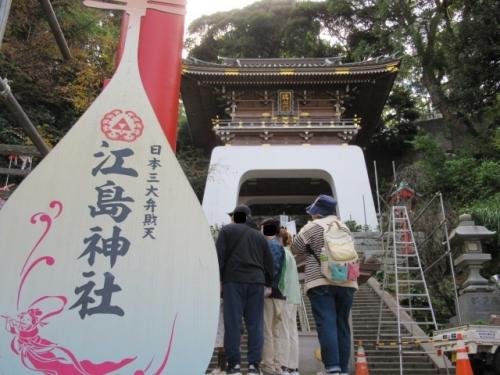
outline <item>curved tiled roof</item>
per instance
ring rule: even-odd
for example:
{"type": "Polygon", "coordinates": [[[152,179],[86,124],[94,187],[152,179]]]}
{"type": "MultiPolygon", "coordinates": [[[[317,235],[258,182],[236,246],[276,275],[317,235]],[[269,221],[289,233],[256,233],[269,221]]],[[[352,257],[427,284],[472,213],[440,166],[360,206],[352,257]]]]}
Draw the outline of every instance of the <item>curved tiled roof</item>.
{"type": "Polygon", "coordinates": [[[359,62],[351,63],[343,63],[339,57],[330,57],[326,58],[293,58],[289,59],[277,58],[268,59],[246,58],[220,58],[221,63],[208,62],[194,58],[184,59],[183,70],[184,74],[209,75],[273,75],[277,74],[282,75],[290,74],[299,75],[314,75],[323,74],[327,75],[338,74],[366,74],[397,71],[401,60],[394,57],[379,57],[359,62]]]}
{"type": "Polygon", "coordinates": [[[226,86],[232,89],[240,87],[244,89],[258,87],[266,89],[293,88],[299,90],[313,87],[318,90],[344,89],[347,85],[358,88],[346,113],[362,118],[362,126],[355,141],[361,145],[367,144],[378,122],[385,102],[399,70],[401,60],[393,56],[375,58],[359,62],[343,63],[339,57],[317,58],[264,59],[248,58],[220,58],[218,63],[208,62],[193,58],[184,60],[182,71],[182,96],[194,142],[199,146],[209,149],[217,142],[210,126],[212,118],[226,116],[217,87],[226,86]]]}

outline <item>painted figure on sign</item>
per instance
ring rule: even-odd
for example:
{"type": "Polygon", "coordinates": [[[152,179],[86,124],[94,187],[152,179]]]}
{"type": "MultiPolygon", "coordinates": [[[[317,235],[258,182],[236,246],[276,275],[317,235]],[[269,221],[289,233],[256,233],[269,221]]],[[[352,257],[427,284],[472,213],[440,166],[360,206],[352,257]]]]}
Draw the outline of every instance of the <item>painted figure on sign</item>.
{"type": "MultiPolygon", "coordinates": [[[[6,319],[5,328],[7,331],[16,336],[12,339],[11,348],[20,358],[23,365],[30,370],[50,375],[62,374],[69,375],[104,375],[118,370],[133,362],[135,358],[127,358],[117,363],[111,362],[105,362],[98,364],[93,363],[87,360],[80,361],[70,350],[54,343],[41,337],[39,333],[39,328],[47,325],[45,319],[60,313],[62,309],[44,315],[44,313],[39,308],[31,308],[26,311],[19,313],[16,319],[5,316],[2,317],[6,319]]],[[[64,297],[51,297],[59,299],[64,305],[66,302],[64,297]]]]}
{"type": "MultiPolygon", "coordinates": [[[[79,360],[75,354],[69,349],[40,336],[40,328],[47,326],[47,319],[64,313],[68,302],[67,296],[42,296],[30,304],[26,310],[20,309],[20,302],[23,296],[23,286],[33,270],[43,265],[53,267],[57,260],[49,256],[44,256],[32,259],[39,247],[52,229],[53,222],[63,214],[63,204],[58,201],[52,201],[50,207],[54,212],[41,212],[32,216],[31,223],[35,224],[44,223],[45,229],[41,236],[29,253],[21,274],[21,281],[18,288],[17,317],[13,318],[5,315],[0,316],[5,319],[5,330],[14,337],[10,344],[10,348],[14,354],[20,357],[21,363],[26,369],[48,375],[103,375],[115,372],[121,369],[127,373],[138,375],[143,375],[147,373],[151,364],[144,370],[124,369],[130,364],[136,360],[136,356],[125,358],[118,362],[108,361],[100,363],[94,363],[89,360],[79,360]]],[[[99,305],[91,307],[87,306],[96,302],[90,295],[95,285],[92,281],[74,291],[78,294],[83,293],[80,298],[70,309],[82,306],[79,312],[81,319],[96,314],[110,314],[123,316],[124,312],[120,307],[111,305],[112,294],[121,291],[121,287],[114,283],[114,276],[107,271],[104,275],[104,287],[94,291],[95,296],[100,298],[99,305]]],[[[155,374],[159,374],[165,367],[169,357],[172,345],[175,326],[174,320],[166,353],[160,368],[155,374]]],[[[84,277],[90,277],[95,276],[95,272],[83,273],[84,277]]]]}

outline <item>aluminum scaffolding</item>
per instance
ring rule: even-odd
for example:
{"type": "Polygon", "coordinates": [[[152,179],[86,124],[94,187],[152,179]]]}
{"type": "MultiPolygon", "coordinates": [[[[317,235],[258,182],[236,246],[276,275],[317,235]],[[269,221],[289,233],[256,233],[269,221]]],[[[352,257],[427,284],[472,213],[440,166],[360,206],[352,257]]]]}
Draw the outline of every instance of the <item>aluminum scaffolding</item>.
{"type": "MultiPolygon", "coordinates": [[[[397,343],[399,354],[399,361],[400,375],[404,374],[403,364],[404,342],[411,340],[428,338],[415,335],[413,327],[408,330],[404,327],[412,326],[430,326],[437,330],[437,324],[420,257],[406,206],[392,206],[389,221],[389,228],[384,237],[384,277],[382,285],[383,290],[394,293],[397,304],[397,343]]],[[[382,319],[383,302],[381,301],[379,313],[379,320],[377,336],[377,344],[382,341],[381,334],[382,327],[385,323],[382,319]]]]}
{"type": "MultiPolygon", "coordinates": [[[[453,284],[455,304],[458,321],[461,324],[461,319],[456,280],[451,249],[449,240],[448,223],[442,194],[438,192],[424,205],[420,212],[411,219],[407,207],[400,205],[390,206],[384,202],[390,211],[386,230],[381,237],[384,261],[383,262],[384,275],[382,285],[383,291],[394,295],[397,303],[397,345],[399,353],[399,367],[400,375],[404,375],[403,356],[408,345],[415,345],[420,340],[426,340],[427,336],[419,337],[417,331],[422,335],[422,330],[415,327],[439,329],[437,323],[425,277],[426,273],[442,261],[448,260],[450,272],[453,284]],[[417,243],[414,234],[415,225],[431,207],[433,203],[437,204],[437,210],[430,215],[440,220],[427,235],[417,243]],[[434,237],[441,229],[442,235],[439,240],[440,246],[444,246],[445,250],[439,257],[426,266],[422,264],[420,249],[434,237]]],[[[380,304],[377,338],[377,346],[383,341],[382,327],[392,322],[382,321],[383,309],[383,300],[380,304]]],[[[379,213],[380,227],[382,227],[382,215],[379,213]]],[[[449,370],[445,360],[446,373],[449,370]]],[[[377,185],[377,196],[381,199],[379,194],[377,185]]]]}

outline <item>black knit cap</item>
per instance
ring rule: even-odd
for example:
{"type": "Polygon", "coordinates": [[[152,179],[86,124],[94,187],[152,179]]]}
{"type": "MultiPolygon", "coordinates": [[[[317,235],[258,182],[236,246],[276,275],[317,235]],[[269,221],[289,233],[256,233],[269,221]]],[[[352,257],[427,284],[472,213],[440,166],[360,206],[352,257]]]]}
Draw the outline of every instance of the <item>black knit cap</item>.
{"type": "Polygon", "coordinates": [[[242,204],[235,207],[233,211],[228,213],[229,216],[233,216],[235,212],[236,213],[243,213],[247,216],[251,216],[251,212],[250,208],[246,205],[242,204]]]}
{"type": "Polygon", "coordinates": [[[262,221],[260,225],[261,226],[275,226],[278,230],[280,226],[280,221],[279,219],[275,217],[270,217],[272,218],[267,218],[262,221]]]}

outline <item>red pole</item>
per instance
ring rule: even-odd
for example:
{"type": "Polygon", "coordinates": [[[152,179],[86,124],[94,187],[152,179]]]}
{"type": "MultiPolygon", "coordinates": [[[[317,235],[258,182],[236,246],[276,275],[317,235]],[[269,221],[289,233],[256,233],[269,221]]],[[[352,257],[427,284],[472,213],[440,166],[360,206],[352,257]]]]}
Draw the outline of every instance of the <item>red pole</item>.
{"type": "MultiPolygon", "coordinates": [[[[184,17],[179,15],[148,9],[146,15],[142,20],[138,55],[140,72],[144,87],[154,110],[165,134],[174,152],[176,148],[176,141],[179,101],[181,70],[181,58],[183,42],[184,17]]],[[[126,35],[128,16],[124,15],[122,23],[120,42],[117,57],[117,65],[120,60],[126,35]]]]}

